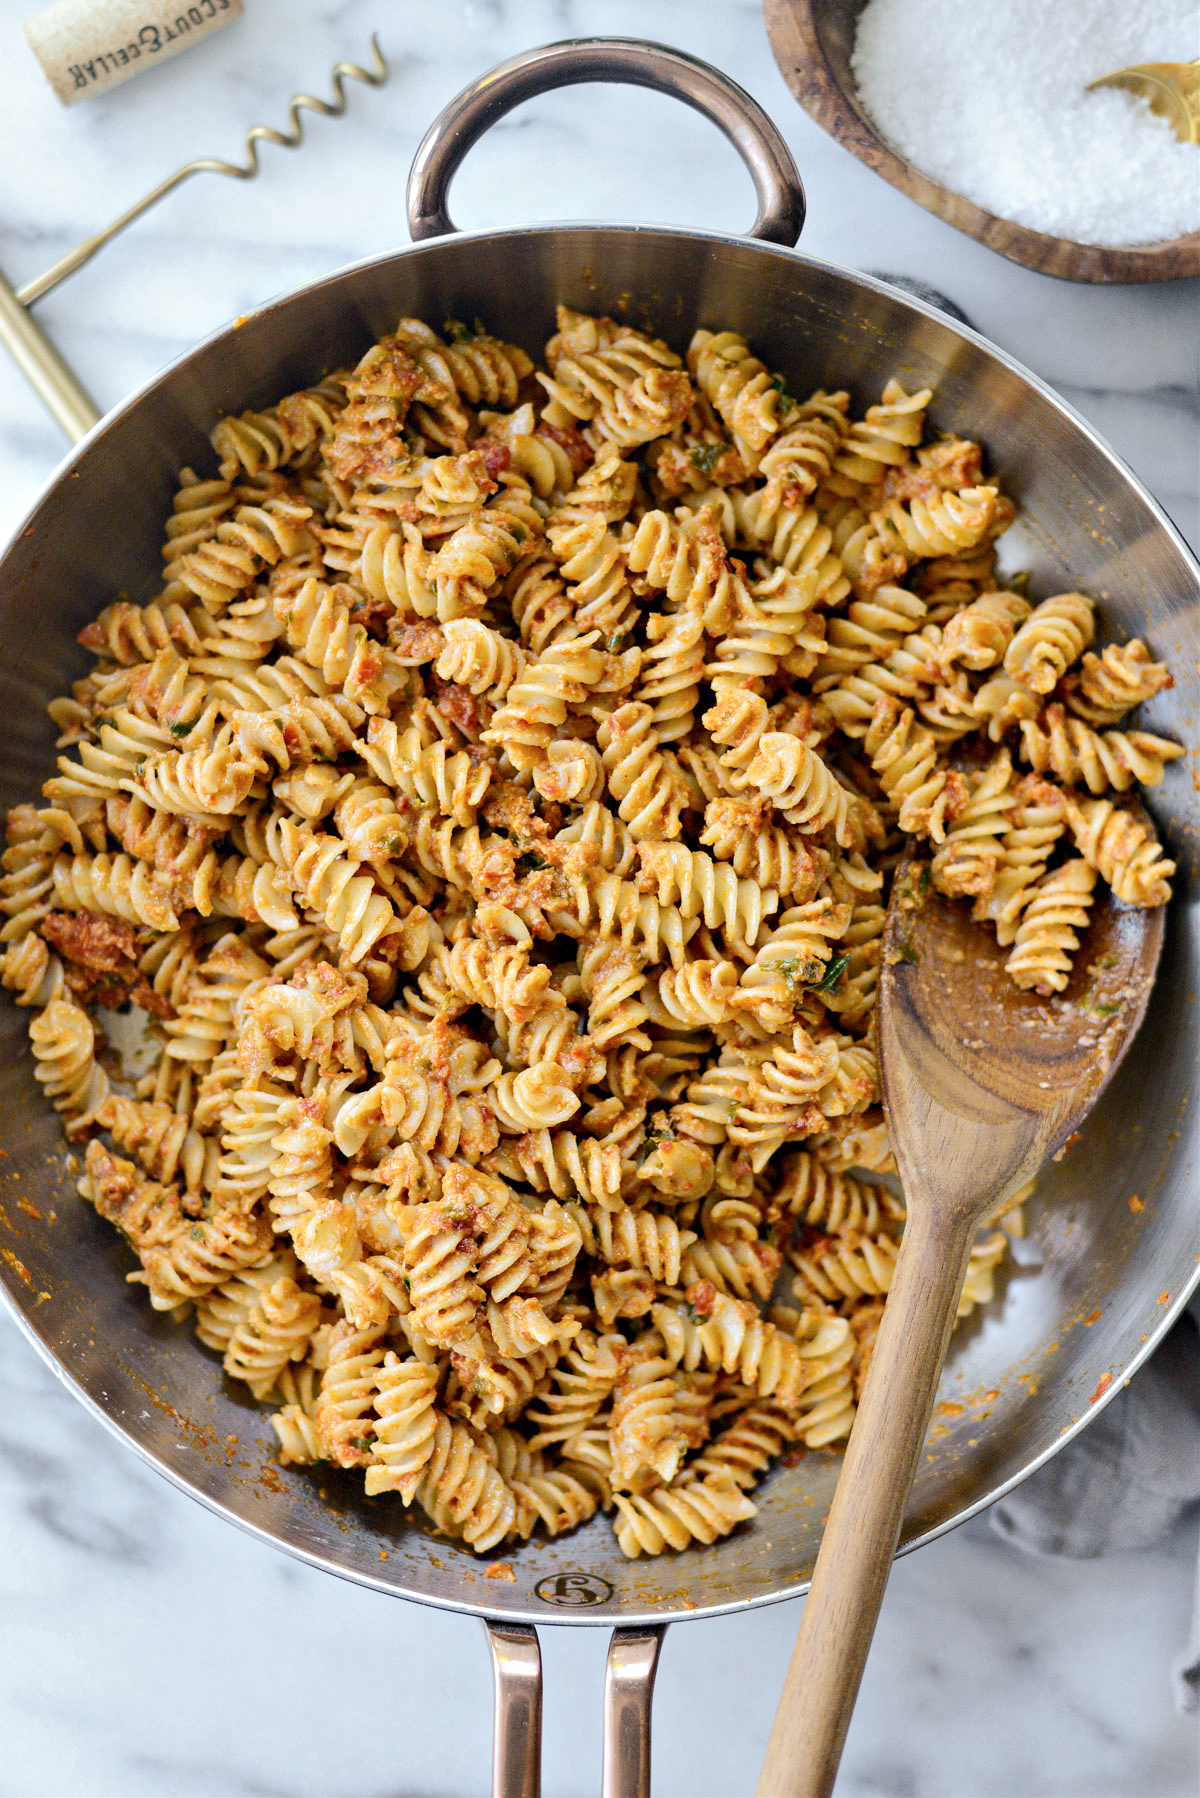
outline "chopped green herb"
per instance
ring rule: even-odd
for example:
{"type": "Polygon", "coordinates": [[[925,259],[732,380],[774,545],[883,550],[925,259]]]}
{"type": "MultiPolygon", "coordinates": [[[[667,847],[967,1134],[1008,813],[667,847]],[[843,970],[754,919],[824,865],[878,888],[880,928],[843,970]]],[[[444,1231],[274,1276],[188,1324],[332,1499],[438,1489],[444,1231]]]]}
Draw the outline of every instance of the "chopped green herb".
{"type": "Polygon", "coordinates": [[[783,981],[794,1011],[800,1012],[805,1002],[805,989],[820,978],[822,972],[821,963],[813,961],[801,961],[796,957],[790,957],[771,965],[771,970],[779,974],[783,981]]]}
{"type": "Polygon", "coordinates": [[[186,737],[191,734],[194,727],[194,722],[176,722],[169,725],[169,730],[173,736],[181,738],[186,737]]]}
{"type": "Polygon", "coordinates": [[[542,856],[532,851],[524,851],[515,858],[515,869],[519,877],[523,878],[535,872],[544,870],[548,865],[542,856]]]}
{"type": "Polygon", "coordinates": [[[915,966],[919,965],[917,956],[911,944],[902,940],[897,946],[896,961],[905,965],[915,966]]]}
{"type": "Polygon", "coordinates": [[[1013,592],[1022,597],[1027,595],[1031,577],[1031,571],[1024,570],[1016,573],[1007,579],[1006,584],[1007,590],[1013,592]]]}
{"type": "Polygon", "coordinates": [[[688,456],[689,464],[703,475],[710,475],[724,452],[723,444],[699,444],[693,447],[688,456]]]}
{"type": "Polygon", "coordinates": [[[616,654],[620,653],[627,641],[629,633],[624,631],[619,631],[614,633],[606,639],[605,648],[608,653],[616,654]]]}
{"type": "Polygon", "coordinates": [[[842,976],[850,962],[850,954],[846,952],[833,958],[820,979],[814,983],[814,990],[820,992],[833,992],[839,984],[842,976]]]}
{"type": "Polygon", "coordinates": [[[1088,1008],[1099,1016],[1110,1017],[1120,1012],[1122,1006],[1117,1002],[1093,1001],[1088,1008]]]}
{"type": "Polygon", "coordinates": [[[771,377],[770,385],[778,395],[782,404],[789,407],[796,403],[789,392],[781,375],[776,374],[771,377]]]}
{"type": "Polygon", "coordinates": [[[906,910],[915,910],[920,906],[930,886],[930,869],[928,863],[921,863],[919,867],[911,864],[902,870],[893,889],[893,897],[899,908],[906,910]]]}
{"type": "Polygon", "coordinates": [[[796,957],[790,957],[775,963],[771,964],[774,971],[780,974],[790,994],[794,995],[795,991],[799,964],[796,957]]]}
{"type": "Polygon", "coordinates": [[[454,318],[447,318],[443,324],[443,335],[452,343],[459,343],[471,337],[471,331],[464,321],[454,318]]]}
{"type": "Polygon", "coordinates": [[[637,1156],[637,1166],[641,1166],[665,1143],[675,1141],[669,1125],[663,1119],[659,1118],[650,1122],[637,1156]]]}

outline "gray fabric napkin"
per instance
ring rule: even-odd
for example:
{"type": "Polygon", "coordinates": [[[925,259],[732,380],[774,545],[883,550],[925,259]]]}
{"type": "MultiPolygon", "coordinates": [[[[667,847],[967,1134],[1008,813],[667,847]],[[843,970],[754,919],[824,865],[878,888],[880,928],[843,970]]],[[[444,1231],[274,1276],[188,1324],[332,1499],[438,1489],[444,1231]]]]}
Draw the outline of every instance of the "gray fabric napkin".
{"type": "MultiPolygon", "coordinates": [[[[1152,1545],[1166,1535],[1189,1507],[1200,1501],[1200,1295],[1149,1362],[1085,1430],[990,1511],[991,1527],[1005,1540],[1031,1553],[1084,1559],[1152,1545]]],[[[1200,1578],[1190,1641],[1174,1668],[1176,1702],[1181,1711],[1194,1711],[1200,1701],[1200,1578]]]]}

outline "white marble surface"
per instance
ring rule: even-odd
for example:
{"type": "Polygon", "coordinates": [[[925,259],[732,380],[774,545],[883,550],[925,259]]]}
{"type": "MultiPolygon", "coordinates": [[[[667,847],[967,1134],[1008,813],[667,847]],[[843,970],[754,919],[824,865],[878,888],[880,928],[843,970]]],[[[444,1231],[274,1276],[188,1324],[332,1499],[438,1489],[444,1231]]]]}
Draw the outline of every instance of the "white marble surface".
{"type": "MultiPolygon", "coordinates": [[[[37,313],[101,404],[110,404],[193,340],[274,293],[402,240],[403,184],[411,154],[432,113],[468,79],[523,46],[590,31],[641,33],[709,57],[747,86],[782,125],[808,183],[810,251],[859,267],[925,278],[953,297],[979,327],[1060,389],[1130,461],[1194,543],[1200,536],[1196,446],[1196,283],[1111,291],[1055,283],[1008,265],[879,183],[800,114],[777,75],[754,0],[286,0],[248,0],[246,18],[160,70],[66,113],[57,107],[18,35],[32,0],[0,0],[0,153],[5,171],[0,264],[17,285],[190,155],[234,153],[249,122],[279,120],[294,88],[321,89],[336,57],[363,55],[370,29],[380,30],[394,73],[379,93],[354,87],[347,119],[313,123],[307,147],[290,155],[267,149],[263,177],[251,186],[200,177],[39,307],[37,313]]],[[[0,1565],[0,1794],[477,1794],[486,1790],[490,1701],[486,1652],[476,1623],[394,1602],[315,1573],[229,1528],[151,1474],[68,1398],[6,1319],[0,1320],[0,1565]]],[[[1198,1789],[1196,1728],[1171,1711],[1167,1669],[1185,1634],[1194,1566],[1194,1528],[1149,1551],[1085,1565],[1029,1561],[999,1542],[983,1518],[898,1564],[848,1745],[838,1793],[951,1798],[1186,1798],[1198,1789]]],[[[514,114],[466,163],[453,200],[464,226],[577,216],[628,216],[741,229],[751,214],[750,188],[732,153],[694,116],[642,93],[577,90],[514,114]]],[[[655,1774],[662,1796],[750,1792],[799,1609],[791,1605],[670,1633],[657,1690],[655,1774]]],[[[597,1789],[602,1631],[543,1631],[547,1687],[545,1790],[555,1798],[597,1789]]],[[[13,528],[64,447],[36,400],[0,355],[0,533],[13,528]]]]}

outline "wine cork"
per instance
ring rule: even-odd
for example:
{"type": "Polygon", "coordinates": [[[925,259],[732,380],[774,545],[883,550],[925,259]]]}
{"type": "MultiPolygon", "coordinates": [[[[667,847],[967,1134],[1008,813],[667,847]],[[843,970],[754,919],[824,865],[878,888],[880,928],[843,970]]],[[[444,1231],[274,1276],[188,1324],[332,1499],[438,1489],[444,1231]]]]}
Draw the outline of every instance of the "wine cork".
{"type": "Polygon", "coordinates": [[[243,11],[243,0],[119,0],[60,0],[22,29],[57,98],[67,106],[104,91],[170,58],[235,19],[243,11]]]}

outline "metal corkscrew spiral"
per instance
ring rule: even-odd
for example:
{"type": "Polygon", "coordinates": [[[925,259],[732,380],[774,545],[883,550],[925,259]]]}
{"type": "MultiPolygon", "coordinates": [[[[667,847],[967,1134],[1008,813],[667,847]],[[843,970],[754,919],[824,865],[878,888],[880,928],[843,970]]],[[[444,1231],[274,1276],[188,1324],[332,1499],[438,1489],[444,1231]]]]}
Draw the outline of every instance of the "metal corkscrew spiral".
{"type": "Polygon", "coordinates": [[[247,181],[259,174],[259,140],[291,149],[300,146],[304,133],[302,110],[329,117],[341,117],[347,109],[346,78],[375,87],[386,81],[388,70],[376,36],[371,36],[373,66],[369,69],[341,60],[332,71],[333,99],[326,100],[301,92],[289,100],[287,130],[254,124],[245,136],[246,162],[241,164],[214,158],[197,158],[181,166],[105,228],[81,242],[35,279],[15,291],[0,273],[0,339],[65,432],[76,441],[97,422],[101,414],[60,354],[30,314],[29,306],[86,263],[109,241],[192,175],[208,171],[247,181]]]}
{"type": "Polygon", "coordinates": [[[16,297],[22,305],[29,306],[89,260],[116,235],[194,174],[210,172],[242,180],[253,180],[260,171],[259,141],[290,149],[300,146],[304,137],[303,109],[328,117],[341,117],[347,109],[346,79],[353,79],[377,88],[387,80],[388,69],[376,35],[371,38],[373,65],[369,70],[349,61],[339,61],[332,70],[333,99],[327,100],[303,92],[293,95],[288,106],[289,129],[281,130],[269,125],[254,124],[245,137],[246,162],[242,164],[217,158],[199,157],[181,166],[105,228],[81,242],[41,274],[17,290],[16,297]]]}

